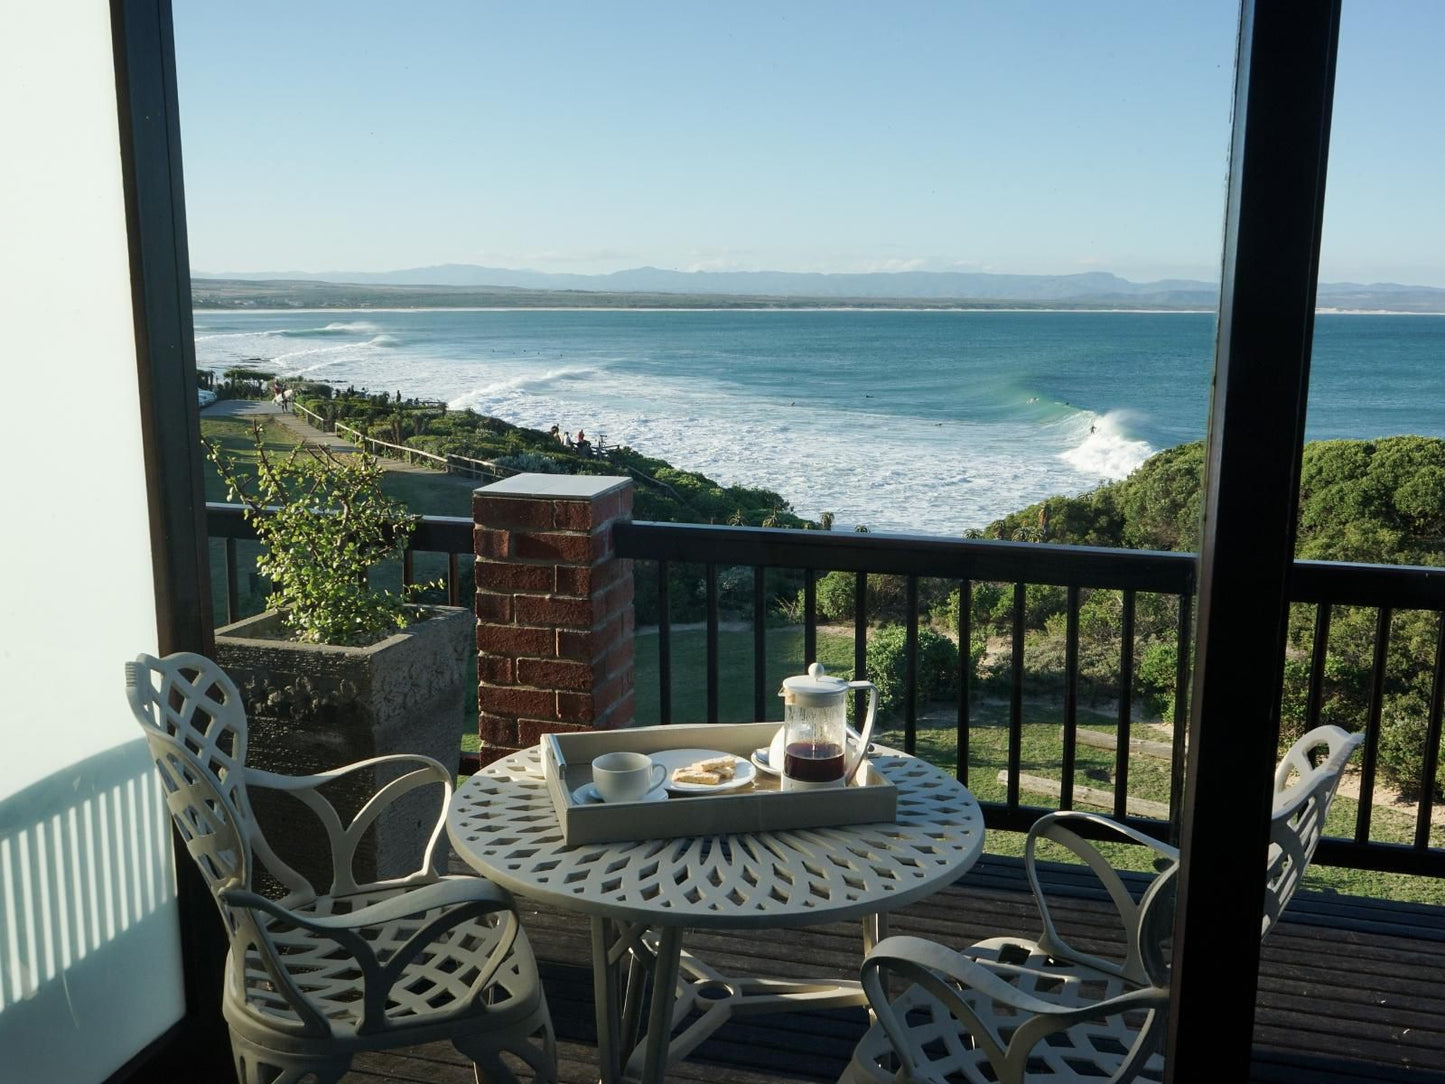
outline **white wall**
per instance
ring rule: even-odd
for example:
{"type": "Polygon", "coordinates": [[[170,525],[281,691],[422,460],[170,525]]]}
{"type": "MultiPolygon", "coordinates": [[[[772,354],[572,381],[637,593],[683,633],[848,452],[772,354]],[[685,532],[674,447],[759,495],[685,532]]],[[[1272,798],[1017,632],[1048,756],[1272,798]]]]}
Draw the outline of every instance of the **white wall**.
{"type": "Polygon", "coordinates": [[[0,853],[0,1081],[97,1081],[105,1078],[183,1014],[168,827],[146,751],[124,701],[122,663],[142,650],[155,651],[156,630],[109,12],[101,0],[48,0],[6,7],[0,51],[0,357],[7,448],[0,470],[4,522],[0,539],[0,853]]]}

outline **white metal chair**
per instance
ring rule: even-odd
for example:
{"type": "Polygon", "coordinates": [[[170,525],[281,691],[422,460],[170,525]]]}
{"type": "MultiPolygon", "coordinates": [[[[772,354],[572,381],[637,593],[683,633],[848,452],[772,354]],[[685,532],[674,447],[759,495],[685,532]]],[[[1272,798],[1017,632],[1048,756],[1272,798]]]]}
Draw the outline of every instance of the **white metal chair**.
{"type": "Polygon", "coordinates": [[[329,1084],[345,1074],[355,1052],[447,1039],[475,1063],[478,1081],[517,1081],[502,1052],[514,1054],[541,1080],[555,1081],[555,1038],[534,958],[508,893],[480,877],[439,876],[431,864],[445,818],[440,818],[416,872],[391,880],[357,885],[351,865],[360,838],[388,805],[418,786],[441,784],[444,811],[454,782],[442,764],[422,756],[387,756],[307,777],[282,776],[246,767],[246,717],[238,689],[213,660],[184,652],[160,660],[143,654],[126,666],[127,695],[160,771],[172,816],[215,897],[231,942],[222,1001],[241,1084],[329,1084]],[[278,857],[261,832],[247,798],[248,786],[288,791],[313,811],[329,839],[334,868],[332,884],[321,892],[278,857]],[[360,767],[389,762],[415,765],[380,789],[346,826],[319,788],[360,767]],[[258,866],[270,873],[287,892],[281,899],[267,899],[252,889],[258,866]]]}
{"type": "MultiPolygon", "coordinates": [[[[898,936],[882,940],[863,962],[862,981],[877,1020],[858,1045],[841,1081],[856,1084],[909,1081],[921,1084],[1057,1084],[1163,1080],[1163,1042],[1167,1023],[1177,850],[1107,818],[1088,813],[1064,811],[1043,816],[1027,835],[1024,865],[1044,923],[1037,942],[1001,936],[956,952],[925,938],[898,936]],[[1121,962],[1076,950],[1059,935],[1040,884],[1035,854],[1040,838],[1062,844],[1085,862],[1106,888],[1126,932],[1126,951],[1121,962]],[[1106,828],[1119,837],[1151,847],[1166,865],[1137,901],[1099,851],[1070,827],[1083,822],[1106,828]]],[[[1263,934],[1267,934],[1296,890],[1312,857],[1345,765],[1363,736],[1325,725],[1294,743],[1276,771],[1263,934]]]]}

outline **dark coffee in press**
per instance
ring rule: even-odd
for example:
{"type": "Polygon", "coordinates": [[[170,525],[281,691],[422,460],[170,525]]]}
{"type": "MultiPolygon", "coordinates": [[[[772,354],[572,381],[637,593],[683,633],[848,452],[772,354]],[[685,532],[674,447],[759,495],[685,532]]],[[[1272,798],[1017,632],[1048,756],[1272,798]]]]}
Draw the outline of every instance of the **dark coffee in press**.
{"type": "Polygon", "coordinates": [[[844,773],[845,757],[843,748],[835,743],[794,742],[786,745],[783,770],[787,777],[802,782],[828,782],[841,779],[844,773]]]}

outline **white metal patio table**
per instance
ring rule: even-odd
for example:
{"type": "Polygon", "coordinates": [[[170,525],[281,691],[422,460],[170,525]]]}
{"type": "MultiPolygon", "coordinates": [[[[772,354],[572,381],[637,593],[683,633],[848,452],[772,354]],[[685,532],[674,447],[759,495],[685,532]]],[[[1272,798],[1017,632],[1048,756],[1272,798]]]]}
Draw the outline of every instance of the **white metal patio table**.
{"type": "Polygon", "coordinates": [[[547,788],[537,748],[494,762],[458,788],[448,814],[448,835],[458,855],[474,869],[517,894],[589,916],[601,1079],[610,1084],[622,1075],[649,1084],[662,1082],[667,1064],[682,1059],[733,1014],[831,1008],[867,1004],[859,983],[725,977],[681,948],[686,929],[739,930],[800,926],[857,918],[864,920],[864,952],[886,934],[884,913],[940,890],[972,867],[982,850],[985,826],[976,800],[957,780],[927,762],[881,748],[870,760],[898,789],[896,822],[566,846],[547,788]],[[636,1042],[647,972],[653,988],[646,1039],[636,1042]],[[696,1011],[701,1014],[677,1035],[673,1032],[696,1011]]]}

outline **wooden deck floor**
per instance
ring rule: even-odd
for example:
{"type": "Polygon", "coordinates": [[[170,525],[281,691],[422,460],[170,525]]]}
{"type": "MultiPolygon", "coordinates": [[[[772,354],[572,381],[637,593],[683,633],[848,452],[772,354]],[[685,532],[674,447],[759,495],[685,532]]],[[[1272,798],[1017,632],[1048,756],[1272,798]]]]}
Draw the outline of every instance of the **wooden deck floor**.
{"type": "MultiPolygon", "coordinates": [[[[1264,1084],[1375,1082],[1445,1084],[1445,909],[1301,892],[1263,948],[1252,1081],[1264,1084]]],[[[856,1010],[734,1020],[669,1075],[669,1080],[759,1084],[836,1079],[864,1025],[864,1011],[856,1010]]],[[[1002,933],[1036,936],[1039,921],[1017,860],[987,857],[953,888],[893,915],[892,932],[925,935],[957,946],[1002,933]]],[[[578,916],[522,904],[524,924],[543,964],[543,976],[560,1042],[561,1080],[567,1084],[597,1080],[587,925],[578,916]]],[[[856,976],[859,953],[858,928],[851,923],[758,934],[692,935],[684,946],[729,973],[787,976],[856,976]]],[[[444,1043],[359,1058],[344,1084],[394,1081],[462,1084],[473,1080],[470,1064],[444,1043]]],[[[1120,942],[1096,885],[1060,867],[1049,889],[1066,935],[1082,947],[1106,948],[1120,942]]]]}

